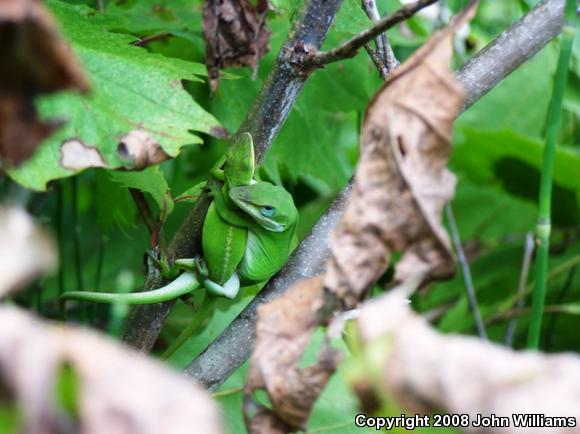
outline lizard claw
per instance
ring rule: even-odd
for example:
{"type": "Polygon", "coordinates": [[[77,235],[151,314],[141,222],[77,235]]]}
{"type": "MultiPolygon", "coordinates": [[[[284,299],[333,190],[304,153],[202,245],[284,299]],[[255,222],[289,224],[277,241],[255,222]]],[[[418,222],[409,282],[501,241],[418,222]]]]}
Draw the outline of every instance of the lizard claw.
{"type": "Polygon", "coordinates": [[[206,278],[209,276],[209,272],[206,261],[202,258],[199,258],[199,257],[194,259],[194,265],[198,273],[202,278],[206,278]]]}

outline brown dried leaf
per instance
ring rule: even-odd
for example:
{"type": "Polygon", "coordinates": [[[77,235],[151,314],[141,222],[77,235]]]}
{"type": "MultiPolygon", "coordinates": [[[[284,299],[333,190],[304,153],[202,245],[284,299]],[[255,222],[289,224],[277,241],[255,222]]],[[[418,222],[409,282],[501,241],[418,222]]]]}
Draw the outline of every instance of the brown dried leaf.
{"type": "Polygon", "coordinates": [[[55,92],[66,89],[88,90],[87,81],[66,43],[58,35],[53,19],[39,0],[0,0],[0,49],[3,53],[0,57],[0,156],[7,165],[16,165],[29,158],[40,142],[50,135],[58,124],[40,121],[37,117],[33,99],[39,94],[55,92]]]}
{"type": "Polygon", "coordinates": [[[206,63],[212,92],[216,91],[218,85],[219,75],[218,69],[230,66],[251,66],[256,70],[259,59],[269,51],[269,38],[271,33],[267,26],[266,19],[268,0],[257,0],[255,8],[248,0],[205,0],[204,9],[204,33],[206,44],[206,63]]]}
{"type": "Polygon", "coordinates": [[[63,432],[58,427],[63,425],[63,414],[55,409],[55,379],[60,368],[64,365],[69,366],[78,378],[78,427],[74,432],[101,434],[184,434],[222,434],[217,407],[206,392],[181,376],[168,370],[137,352],[123,348],[88,331],[39,322],[19,309],[4,306],[0,310],[0,378],[13,393],[24,420],[24,432],[31,434],[46,434],[63,432]]]}
{"type": "MultiPolygon", "coordinates": [[[[274,412],[262,407],[254,414],[250,421],[246,420],[247,428],[250,434],[256,433],[263,434],[285,434],[293,431],[291,427],[279,418],[278,418],[274,412]]],[[[244,411],[248,414],[248,410],[245,407],[244,411]]]]}
{"type": "Polygon", "coordinates": [[[336,293],[346,307],[351,308],[356,305],[387,267],[392,253],[397,251],[405,253],[396,268],[396,281],[403,281],[415,274],[423,274],[430,279],[447,277],[454,272],[454,263],[447,234],[441,224],[442,207],[453,197],[455,178],[446,168],[451,148],[450,143],[452,124],[463,102],[464,94],[449,66],[452,52],[451,40],[453,33],[474,11],[473,4],[468,13],[464,13],[449,27],[437,33],[407,61],[396,70],[371,103],[365,119],[361,136],[361,154],[352,191],[346,210],[338,227],[333,234],[332,254],[324,285],[336,293]]]}
{"type": "Polygon", "coordinates": [[[23,287],[37,277],[54,269],[57,264],[56,246],[52,238],[36,225],[30,216],[21,209],[1,207],[0,212],[0,261],[0,298],[19,288],[23,287]]]}
{"type": "MultiPolygon", "coordinates": [[[[370,396],[385,396],[385,390],[403,407],[409,411],[407,415],[427,413],[433,411],[451,414],[469,414],[474,421],[477,414],[486,415],[507,416],[512,423],[512,414],[542,414],[546,416],[569,417],[580,418],[580,358],[576,354],[547,355],[535,352],[516,351],[472,337],[442,334],[430,327],[426,320],[413,312],[404,294],[395,290],[379,299],[368,302],[361,311],[357,324],[363,347],[373,347],[373,361],[366,362],[375,364],[380,357],[376,350],[380,342],[389,342],[383,353],[382,375],[378,378],[359,377],[354,384],[355,392],[366,399],[370,396]]],[[[523,430],[510,423],[510,427],[469,428],[473,431],[494,433],[545,432],[545,428],[523,430]]],[[[576,426],[549,432],[580,432],[580,426],[576,426]]]]}
{"type": "Polygon", "coordinates": [[[141,130],[133,130],[122,137],[117,149],[120,158],[125,162],[124,167],[131,170],[139,170],[157,164],[170,158],[170,156],[164,151],[160,145],[147,131],[141,130]]]}
{"type": "Polygon", "coordinates": [[[315,329],[321,322],[322,310],[325,304],[321,276],[299,282],[280,298],[259,307],[255,346],[245,390],[245,409],[246,417],[255,407],[250,395],[258,389],[265,389],[273,406],[273,412],[262,408],[247,422],[248,430],[252,433],[268,434],[290,432],[290,428],[297,429],[304,428],[314,402],[338,363],[339,354],[326,343],[321,350],[316,364],[303,369],[299,367],[301,357],[315,329]]]}

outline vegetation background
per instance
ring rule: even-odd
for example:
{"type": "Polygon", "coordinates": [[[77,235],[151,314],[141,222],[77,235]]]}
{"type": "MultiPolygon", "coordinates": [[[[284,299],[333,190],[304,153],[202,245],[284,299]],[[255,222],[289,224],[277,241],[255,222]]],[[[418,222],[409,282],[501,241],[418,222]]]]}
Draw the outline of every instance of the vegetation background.
{"type": "MultiPolygon", "coordinates": [[[[255,80],[251,68],[228,68],[221,78],[217,92],[211,96],[205,74],[201,0],[107,0],[101,13],[94,1],[50,0],[46,3],[87,71],[94,92],[87,96],[67,92],[41,98],[37,104],[42,117],[67,120],[65,127],[43,143],[33,158],[0,180],[0,200],[22,203],[58,239],[60,266],[56,274],[42,279],[14,297],[15,303],[48,318],[59,319],[58,294],[69,290],[134,291],[142,289],[145,277],[144,254],[150,247],[150,235],[128,188],[141,190],[154,216],[166,219],[162,230],[169,237],[177,230],[193,204],[182,194],[208,177],[210,168],[223,153],[228,142],[208,135],[209,128],[220,125],[235,132],[270,72],[282,43],[287,37],[300,1],[272,0],[268,23],[271,30],[270,51],[260,62],[255,80]],[[70,172],[59,166],[58,145],[71,130],[88,143],[96,144],[113,163],[117,135],[137,122],[169,135],[165,144],[178,157],[138,172],[123,172],[108,168],[70,172]],[[176,98],[168,99],[181,81],[185,85],[176,98]],[[91,106],[90,114],[82,110],[85,103],[91,106]],[[129,46],[136,41],[143,42],[139,48],[129,46]]],[[[535,229],[546,116],[551,95],[560,42],[554,41],[468,110],[455,122],[451,168],[459,180],[452,207],[471,272],[488,339],[503,343],[510,318],[518,318],[512,344],[516,349],[525,347],[529,310],[513,310],[528,233],[535,229]]],[[[313,73],[272,147],[268,151],[260,171],[262,177],[285,186],[292,193],[300,212],[299,235],[302,239],[353,175],[358,153],[358,138],[365,109],[382,82],[371,59],[363,50],[354,58],[333,63],[313,73]]],[[[555,163],[550,274],[541,349],[548,352],[580,351],[580,278],[578,271],[580,257],[580,41],[577,36],[574,46],[555,163]]],[[[186,366],[238,315],[259,289],[254,286],[243,291],[234,301],[222,299],[206,309],[196,310],[180,301],[174,306],[152,353],[160,357],[197,314],[198,330],[165,361],[178,371],[186,366]]],[[[446,333],[477,334],[476,325],[468,303],[463,275],[459,270],[452,280],[435,284],[413,297],[414,308],[435,315],[437,328],[446,333]]],[[[475,18],[456,40],[455,67],[459,66],[536,4],[535,0],[482,0],[475,18]]],[[[357,410],[355,397],[346,385],[343,364],[318,400],[307,432],[348,433],[357,410]]],[[[389,40],[399,60],[403,61],[445,22],[445,14],[419,15],[389,31],[389,40]]],[[[328,49],[370,26],[358,0],[345,0],[323,47],[328,49]]],[[[240,391],[247,368],[245,364],[223,385],[217,395],[231,433],[244,433],[240,391]]],[[[105,305],[80,304],[69,304],[66,319],[114,333],[120,317],[105,305]]],[[[382,16],[401,7],[398,0],[377,1],[382,16]]],[[[466,4],[459,0],[441,1],[451,14],[466,4]]],[[[192,303],[198,307],[203,302],[201,295],[192,303]]],[[[309,356],[315,358],[316,341],[309,356]]]]}

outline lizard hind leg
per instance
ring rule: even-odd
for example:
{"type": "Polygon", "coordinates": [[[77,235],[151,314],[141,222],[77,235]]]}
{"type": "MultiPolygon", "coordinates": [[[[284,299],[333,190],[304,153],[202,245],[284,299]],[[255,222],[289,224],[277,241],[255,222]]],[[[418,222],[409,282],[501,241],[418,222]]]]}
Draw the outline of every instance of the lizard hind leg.
{"type": "Polygon", "coordinates": [[[235,298],[239,291],[240,287],[240,280],[238,275],[235,271],[230,278],[222,285],[208,279],[203,280],[203,284],[207,291],[213,295],[225,297],[229,299],[235,298]]]}

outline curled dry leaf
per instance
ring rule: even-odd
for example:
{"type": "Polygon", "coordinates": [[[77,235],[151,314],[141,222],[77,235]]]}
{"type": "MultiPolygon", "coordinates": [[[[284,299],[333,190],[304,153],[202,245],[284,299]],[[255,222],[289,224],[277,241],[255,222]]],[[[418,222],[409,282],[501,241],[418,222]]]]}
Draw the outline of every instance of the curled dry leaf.
{"type": "Polygon", "coordinates": [[[56,246],[52,238],[36,225],[30,216],[20,208],[14,208],[0,207],[0,265],[0,298],[16,289],[22,287],[37,277],[54,269],[57,264],[56,246]]]}
{"type": "Polygon", "coordinates": [[[67,89],[88,90],[87,81],[70,49],[57,33],[53,19],[39,0],[0,0],[0,82],[0,156],[4,164],[16,165],[30,157],[40,142],[46,138],[56,128],[57,124],[38,120],[34,104],[35,96],[67,89]]]}
{"type": "Polygon", "coordinates": [[[62,426],[73,425],[73,429],[67,432],[79,432],[97,434],[171,434],[184,433],[215,434],[222,433],[217,407],[206,392],[188,380],[138,353],[106,340],[89,331],[43,323],[15,308],[3,306],[0,310],[0,383],[4,382],[0,390],[10,390],[23,419],[22,433],[41,434],[62,432],[62,426]],[[57,377],[63,366],[68,367],[76,378],[76,390],[68,393],[75,395],[75,413],[65,422],[62,409],[57,409],[55,385],[57,377]]]}
{"type": "Polygon", "coordinates": [[[218,85],[219,75],[218,69],[230,66],[251,66],[256,70],[259,59],[268,52],[270,32],[267,26],[266,19],[268,0],[257,0],[255,6],[248,0],[205,0],[204,7],[204,33],[206,44],[206,63],[212,92],[216,91],[218,85]]]}
{"type": "Polygon", "coordinates": [[[328,343],[324,343],[315,365],[303,368],[299,367],[302,355],[316,327],[322,322],[320,316],[324,306],[324,293],[321,276],[298,282],[282,297],[259,307],[255,346],[244,394],[248,430],[252,433],[268,434],[288,432],[298,429],[304,428],[314,402],[338,363],[339,355],[328,343]],[[267,392],[274,411],[260,407],[253,415],[256,404],[250,396],[258,389],[263,389],[267,392]]]}
{"type": "MultiPolygon", "coordinates": [[[[423,414],[433,411],[452,414],[469,414],[472,421],[477,420],[477,415],[508,417],[509,426],[482,428],[469,427],[472,431],[493,433],[546,432],[546,428],[516,428],[512,414],[534,414],[548,417],[580,417],[580,358],[575,354],[546,355],[535,352],[519,352],[472,337],[442,334],[433,329],[426,320],[413,312],[404,294],[395,290],[379,299],[368,302],[361,310],[357,326],[363,349],[373,347],[372,360],[361,360],[363,364],[381,365],[372,379],[367,372],[354,378],[354,387],[363,402],[369,402],[369,396],[385,396],[385,391],[410,413],[423,414]],[[381,355],[376,351],[379,346],[385,349],[381,355]],[[381,341],[389,344],[381,346],[381,341]]],[[[561,428],[549,432],[580,432],[580,425],[573,428],[561,428]]],[[[370,412],[374,408],[364,408],[370,412]]]]}
{"type": "Polygon", "coordinates": [[[353,308],[387,268],[393,251],[403,252],[402,258],[397,265],[395,279],[402,282],[414,274],[423,274],[430,279],[447,277],[454,272],[454,263],[447,235],[441,223],[442,208],[453,197],[455,178],[446,168],[451,148],[450,142],[453,122],[464,99],[464,93],[449,66],[452,52],[451,40],[454,30],[470,17],[474,10],[473,6],[457,18],[451,26],[437,33],[407,61],[393,72],[389,80],[377,94],[368,109],[361,134],[361,153],[354,184],[345,213],[333,235],[332,254],[325,280],[325,286],[336,293],[346,308],[353,308]]]}
{"type": "Polygon", "coordinates": [[[163,150],[161,146],[147,131],[141,130],[132,130],[121,138],[120,142],[117,149],[120,159],[124,161],[125,168],[135,170],[143,169],[152,165],[157,164],[170,158],[168,154],[163,150]]]}

